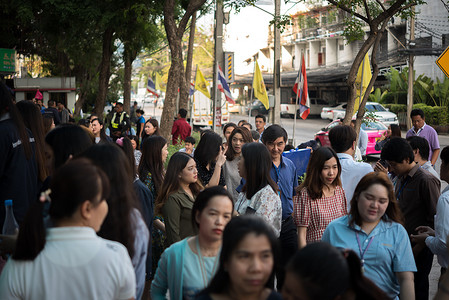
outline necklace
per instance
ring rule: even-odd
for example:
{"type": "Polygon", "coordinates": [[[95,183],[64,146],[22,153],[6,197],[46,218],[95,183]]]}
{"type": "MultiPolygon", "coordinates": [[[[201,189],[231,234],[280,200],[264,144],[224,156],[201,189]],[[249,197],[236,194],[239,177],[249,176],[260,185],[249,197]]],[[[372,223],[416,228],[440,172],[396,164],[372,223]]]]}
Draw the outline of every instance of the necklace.
{"type": "Polygon", "coordinates": [[[364,250],[362,251],[361,245],[360,242],[358,233],[356,231],[356,237],[359,249],[361,262],[361,268],[362,274],[365,273],[365,269],[364,266],[365,262],[364,257],[374,238],[374,236],[371,237],[368,244],[364,250]]]}
{"type": "MultiPolygon", "coordinates": [[[[203,281],[204,285],[204,288],[207,287],[209,280],[207,277],[207,272],[205,266],[203,257],[201,253],[199,242],[199,238],[197,235],[196,240],[196,248],[199,262],[202,276],[203,281]]],[[[217,266],[218,257],[219,257],[220,252],[219,250],[217,254],[215,257],[214,263],[211,274],[211,279],[214,274],[215,274],[217,266]]]]}

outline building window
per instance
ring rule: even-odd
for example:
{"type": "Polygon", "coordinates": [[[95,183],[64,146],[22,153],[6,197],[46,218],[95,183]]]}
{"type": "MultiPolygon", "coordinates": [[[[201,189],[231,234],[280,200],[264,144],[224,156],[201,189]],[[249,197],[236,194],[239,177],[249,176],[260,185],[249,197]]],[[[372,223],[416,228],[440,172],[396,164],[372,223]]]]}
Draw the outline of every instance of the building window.
{"type": "Polygon", "coordinates": [[[344,50],[344,44],[339,44],[339,50],[342,51],[344,50]]]}

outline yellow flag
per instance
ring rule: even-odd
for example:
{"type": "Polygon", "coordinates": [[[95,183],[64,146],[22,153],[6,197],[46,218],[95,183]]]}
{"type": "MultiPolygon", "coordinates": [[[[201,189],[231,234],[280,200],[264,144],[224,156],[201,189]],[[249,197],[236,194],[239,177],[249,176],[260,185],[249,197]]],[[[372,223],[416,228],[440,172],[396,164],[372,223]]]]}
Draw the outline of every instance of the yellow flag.
{"type": "Polygon", "coordinates": [[[205,79],[202,73],[198,67],[197,69],[195,81],[195,90],[197,90],[204,94],[205,96],[209,98],[211,97],[209,91],[209,85],[207,81],[205,79]]]}
{"type": "MultiPolygon", "coordinates": [[[[364,96],[366,89],[367,88],[372,77],[369,58],[368,54],[367,52],[364,58],[364,59],[360,65],[358,71],[356,79],[356,93],[357,95],[354,106],[354,112],[355,114],[358,110],[361,100],[364,96]]],[[[373,87],[370,92],[369,93],[373,92],[373,87]]]]}
{"type": "Polygon", "coordinates": [[[269,102],[267,93],[265,85],[263,79],[263,77],[258,64],[256,60],[255,63],[255,71],[253,77],[253,85],[254,95],[257,99],[261,101],[265,108],[268,109],[269,107],[269,102]]]}
{"type": "Polygon", "coordinates": [[[159,90],[165,92],[166,90],[165,88],[161,87],[162,80],[160,75],[158,74],[160,73],[156,73],[155,80],[155,86],[156,90],[159,90]]]}

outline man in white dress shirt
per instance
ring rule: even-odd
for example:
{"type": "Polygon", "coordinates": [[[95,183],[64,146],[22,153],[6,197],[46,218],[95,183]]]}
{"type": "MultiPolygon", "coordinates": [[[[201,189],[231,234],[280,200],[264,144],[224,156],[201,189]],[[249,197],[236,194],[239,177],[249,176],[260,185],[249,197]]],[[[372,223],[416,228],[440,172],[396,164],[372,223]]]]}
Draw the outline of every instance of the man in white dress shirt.
{"type": "MultiPolygon", "coordinates": [[[[442,268],[441,271],[441,276],[445,272],[449,264],[449,253],[446,245],[446,241],[449,234],[449,185],[443,191],[440,196],[437,203],[435,219],[434,220],[434,230],[427,226],[420,226],[416,228],[418,235],[411,235],[412,242],[423,243],[430,249],[432,253],[437,255],[438,262],[442,268]]],[[[449,183],[449,146],[446,146],[441,152],[440,156],[441,160],[440,175],[441,180],[443,180],[449,183]]]]}
{"type": "Polygon", "coordinates": [[[362,177],[363,178],[367,173],[373,172],[373,168],[368,163],[360,162],[356,162],[354,159],[354,154],[356,147],[356,140],[357,136],[355,130],[350,126],[340,125],[331,129],[329,133],[329,139],[332,147],[337,153],[342,169],[341,178],[342,186],[346,196],[348,211],[350,210],[350,203],[356,187],[362,177]]]}

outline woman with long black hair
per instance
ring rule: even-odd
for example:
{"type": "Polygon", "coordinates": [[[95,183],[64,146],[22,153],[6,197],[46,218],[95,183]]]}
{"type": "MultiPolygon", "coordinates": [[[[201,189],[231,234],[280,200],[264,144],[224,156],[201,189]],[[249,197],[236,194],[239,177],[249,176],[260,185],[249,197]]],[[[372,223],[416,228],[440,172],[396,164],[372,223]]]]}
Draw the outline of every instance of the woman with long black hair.
{"type": "Polygon", "coordinates": [[[274,230],[277,237],[279,237],[281,228],[282,211],[280,198],[277,192],[278,188],[276,184],[271,178],[270,173],[272,163],[270,154],[267,149],[262,143],[246,143],[242,148],[242,156],[238,166],[240,176],[245,179],[245,183],[236,203],[236,211],[240,214],[254,214],[260,216],[270,224],[274,230]]]}

